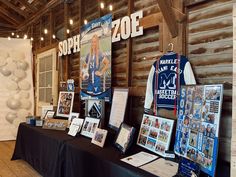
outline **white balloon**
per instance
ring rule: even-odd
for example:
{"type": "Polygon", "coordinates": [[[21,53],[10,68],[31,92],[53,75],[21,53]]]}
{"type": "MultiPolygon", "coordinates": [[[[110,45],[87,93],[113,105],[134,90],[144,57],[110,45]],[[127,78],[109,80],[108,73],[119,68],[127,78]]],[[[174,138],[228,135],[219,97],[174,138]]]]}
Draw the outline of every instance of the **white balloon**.
{"type": "Polygon", "coordinates": [[[26,109],[27,110],[31,108],[32,104],[30,100],[26,99],[22,98],[24,99],[21,99],[21,107],[22,109],[26,109]]]}
{"type": "Polygon", "coordinates": [[[25,54],[22,52],[17,51],[13,50],[10,54],[10,55],[13,59],[17,61],[18,60],[24,60],[25,58],[25,54]]]}
{"type": "Polygon", "coordinates": [[[0,71],[4,76],[8,76],[11,75],[11,71],[5,66],[1,68],[0,67],[0,71]]]}
{"type": "Polygon", "coordinates": [[[11,71],[13,72],[13,71],[17,69],[17,66],[15,62],[7,62],[6,68],[11,71]]]}
{"type": "Polygon", "coordinates": [[[14,72],[14,74],[17,78],[22,79],[26,77],[26,72],[20,69],[16,69],[14,72]]]}
{"type": "Polygon", "coordinates": [[[15,99],[9,98],[7,101],[7,106],[11,109],[15,110],[19,108],[20,108],[21,104],[21,102],[20,101],[15,99]]]}
{"type": "Polygon", "coordinates": [[[6,83],[6,88],[12,91],[18,90],[18,86],[17,83],[10,80],[6,83]]]}
{"type": "Polygon", "coordinates": [[[21,99],[21,95],[18,93],[17,93],[13,95],[13,99],[20,100],[21,99]]]}
{"type": "Polygon", "coordinates": [[[29,90],[31,87],[31,85],[28,81],[24,80],[20,82],[19,81],[18,85],[21,90],[29,90]]]}
{"type": "Polygon", "coordinates": [[[12,81],[16,82],[20,82],[18,81],[22,80],[14,75],[11,75],[10,77],[12,81]]]}
{"type": "Polygon", "coordinates": [[[6,115],[6,120],[10,123],[12,124],[15,119],[17,118],[17,114],[14,112],[8,112],[6,115]]]}
{"type": "Polygon", "coordinates": [[[25,61],[19,61],[17,62],[17,66],[19,69],[26,70],[27,70],[28,66],[28,63],[25,61]]]}
{"type": "Polygon", "coordinates": [[[30,96],[29,92],[25,91],[20,91],[20,93],[19,93],[21,98],[25,98],[26,99],[30,97],[30,96]]]}

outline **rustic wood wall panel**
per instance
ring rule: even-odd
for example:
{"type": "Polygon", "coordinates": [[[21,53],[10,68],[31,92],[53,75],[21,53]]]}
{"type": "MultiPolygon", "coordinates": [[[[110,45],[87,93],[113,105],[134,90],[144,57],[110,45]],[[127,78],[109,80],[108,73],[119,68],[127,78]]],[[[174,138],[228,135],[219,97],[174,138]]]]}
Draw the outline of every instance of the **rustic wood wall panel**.
{"type": "Polygon", "coordinates": [[[232,44],[232,7],[233,3],[232,0],[223,1],[219,0],[215,0],[214,3],[212,2],[197,5],[192,8],[188,8],[188,42],[187,46],[188,54],[189,59],[193,67],[196,79],[199,84],[206,84],[223,83],[225,84],[224,97],[223,108],[220,131],[220,157],[225,160],[230,161],[230,143],[232,128],[231,130],[232,114],[232,57],[232,44]]]}

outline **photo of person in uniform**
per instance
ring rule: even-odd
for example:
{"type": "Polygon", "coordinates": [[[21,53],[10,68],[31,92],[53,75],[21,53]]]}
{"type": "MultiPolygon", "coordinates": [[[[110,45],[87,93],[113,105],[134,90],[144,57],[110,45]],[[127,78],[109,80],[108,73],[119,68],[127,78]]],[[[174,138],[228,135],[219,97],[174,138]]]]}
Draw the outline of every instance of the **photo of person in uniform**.
{"type": "Polygon", "coordinates": [[[107,57],[100,51],[99,46],[99,38],[95,33],[92,37],[91,42],[90,52],[86,55],[85,62],[83,65],[83,70],[88,71],[86,72],[81,71],[81,76],[82,80],[88,80],[87,92],[94,95],[100,94],[102,92],[101,85],[101,78],[105,73],[108,69],[110,65],[110,63],[107,57]]]}

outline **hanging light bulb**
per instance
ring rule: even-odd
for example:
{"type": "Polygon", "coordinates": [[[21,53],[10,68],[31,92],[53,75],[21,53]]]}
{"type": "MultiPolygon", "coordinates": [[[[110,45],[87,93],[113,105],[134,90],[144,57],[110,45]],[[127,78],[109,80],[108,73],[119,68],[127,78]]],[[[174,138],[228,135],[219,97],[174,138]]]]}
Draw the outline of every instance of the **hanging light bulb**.
{"type": "Polygon", "coordinates": [[[101,2],[100,5],[101,9],[104,9],[105,6],[103,2],[101,2]]]}
{"type": "Polygon", "coordinates": [[[71,18],[69,21],[70,26],[71,25],[73,25],[73,20],[71,18]]]}
{"type": "Polygon", "coordinates": [[[32,42],[34,40],[32,36],[30,39],[32,42]]]}
{"type": "Polygon", "coordinates": [[[44,41],[44,38],[42,37],[39,39],[42,41],[44,41]]]}
{"type": "Polygon", "coordinates": [[[66,31],[68,35],[70,32],[70,30],[68,29],[66,31]]]}
{"type": "Polygon", "coordinates": [[[27,39],[27,35],[25,33],[24,35],[24,39],[27,39]]]}
{"type": "Polygon", "coordinates": [[[53,39],[56,39],[56,37],[54,33],[52,36],[53,39]]]}
{"type": "Polygon", "coordinates": [[[15,37],[19,38],[19,35],[18,35],[15,37]]]}
{"type": "Polygon", "coordinates": [[[14,36],[15,34],[16,33],[12,32],[11,35],[14,36]]]}
{"type": "Polygon", "coordinates": [[[48,31],[45,27],[44,32],[45,35],[46,33],[47,35],[48,31]]]}
{"type": "Polygon", "coordinates": [[[84,22],[85,25],[89,22],[85,19],[84,22]]]}
{"type": "Polygon", "coordinates": [[[8,40],[11,40],[11,37],[9,35],[8,40]]]}
{"type": "Polygon", "coordinates": [[[110,3],[109,8],[109,10],[112,11],[113,9],[113,7],[110,3]]]}

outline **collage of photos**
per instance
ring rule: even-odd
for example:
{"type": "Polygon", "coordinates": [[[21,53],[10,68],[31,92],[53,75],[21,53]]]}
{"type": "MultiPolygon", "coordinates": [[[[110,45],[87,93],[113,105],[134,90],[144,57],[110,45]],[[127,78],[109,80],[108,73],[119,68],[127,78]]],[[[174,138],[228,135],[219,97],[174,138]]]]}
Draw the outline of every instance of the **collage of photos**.
{"type": "Polygon", "coordinates": [[[100,119],[93,118],[87,117],[86,117],[84,121],[84,123],[82,129],[81,134],[87,137],[92,138],[94,134],[96,128],[98,128],[100,120],[100,119]]]}
{"type": "Polygon", "coordinates": [[[165,156],[165,150],[168,150],[170,142],[173,126],[174,121],[172,120],[167,119],[150,115],[144,114],[138,137],[137,144],[147,149],[160,155],[165,156]]]}
{"type": "Polygon", "coordinates": [[[179,114],[177,125],[175,146],[174,148],[176,154],[186,157],[200,164],[203,171],[210,175],[214,174],[215,168],[214,164],[215,164],[217,159],[216,155],[218,150],[218,137],[220,118],[222,102],[223,85],[204,85],[202,86],[185,86],[181,88],[180,102],[179,113],[180,111],[184,114],[179,114]],[[182,104],[185,103],[185,105],[182,104]]]}
{"type": "Polygon", "coordinates": [[[60,92],[58,102],[57,112],[57,116],[64,117],[68,117],[68,119],[72,110],[73,103],[74,97],[74,92],[60,92]]]}

